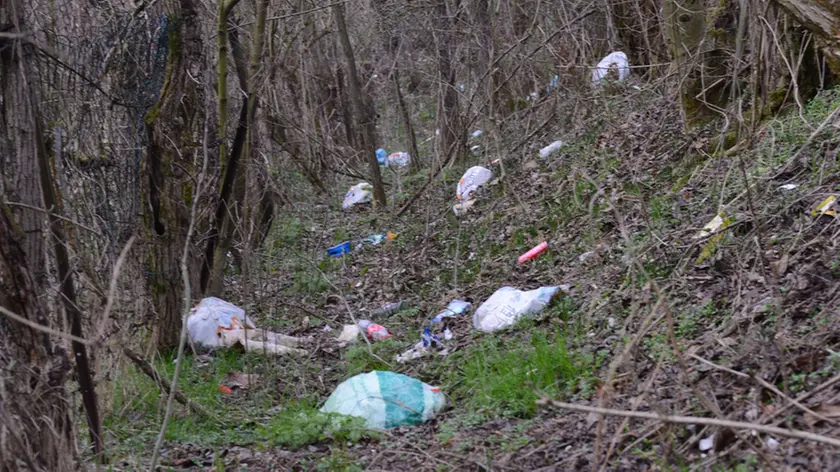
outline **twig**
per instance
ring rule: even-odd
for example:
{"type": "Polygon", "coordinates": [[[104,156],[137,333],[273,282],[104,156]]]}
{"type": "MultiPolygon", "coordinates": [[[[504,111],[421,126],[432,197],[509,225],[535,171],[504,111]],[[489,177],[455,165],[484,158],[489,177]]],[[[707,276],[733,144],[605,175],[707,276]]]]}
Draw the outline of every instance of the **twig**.
{"type": "Polygon", "coordinates": [[[99,331],[97,337],[98,342],[102,342],[104,337],[104,331],[113,305],[113,301],[116,295],[117,284],[119,277],[121,267],[136,238],[134,235],[130,238],[122,250],[115,264],[110,282],[108,296],[102,318],[99,323],[100,325],[99,331]]]}
{"type": "Polygon", "coordinates": [[[663,415],[651,412],[628,411],[579,405],[543,398],[537,401],[537,405],[548,405],[574,411],[643,419],[657,420],[665,423],[702,425],[723,427],[735,429],[744,429],[794,438],[813,441],[840,447],[840,439],[803,431],[764,425],[722,419],[673,415],[663,415]]]}
{"type": "MultiPolygon", "coordinates": [[[[150,362],[128,348],[124,348],[123,353],[144,373],[157,383],[165,393],[170,394],[172,391],[171,384],[156,371],[150,362]]],[[[181,404],[188,407],[196,413],[204,417],[210,418],[212,416],[207,412],[198,404],[193,402],[187,398],[180,392],[175,391],[175,399],[181,404]]]]}
{"type": "Polygon", "coordinates": [[[48,327],[22,317],[12,312],[1,305],[0,306],[0,312],[13,320],[37,330],[49,334],[67,339],[87,345],[93,344],[91,342],[83,338],[48,327]]]}
{"type": "Polygon", "coordinates": [[[57,214],[50,210],[22,203],[16,202],[12,202],[6,201],[5,204],[7,205],[20,207],[42,212],[49,216],[57,218],[68,222],[76,226],[92,233],[96,235],[101,237],[103,235],[97,230],[84,225],[64,216],[57,214]]]}
{"type": "Polygon", "coordinates": [[[820,419],[829,423],[836,424],[836,421],[814,411],[796,400],[791,398],[774,386],[763,379],[755,375],[751,375],[744,373],[716,364],[692,353],[689,356],[703,363],[719,370],[725,371],[742,378],[751,378],[753,379],[764,387],[785,399],[789,403],[794,405],[806,412],[820,419]]]}

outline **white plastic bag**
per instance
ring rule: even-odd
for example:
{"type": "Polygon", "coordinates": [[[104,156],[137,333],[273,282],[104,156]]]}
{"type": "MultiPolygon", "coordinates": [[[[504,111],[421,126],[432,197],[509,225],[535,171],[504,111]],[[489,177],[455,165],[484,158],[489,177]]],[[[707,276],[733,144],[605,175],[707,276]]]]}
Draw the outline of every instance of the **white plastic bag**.
{"type": "Polygon", "coordinates": [[[618,81],[623,81],[629,76],[630,72],[629,63],[626,54],[620,51],[616,51],[609,54],[600,61],[592,73],[592,82],[597,85],[603,81],[608,75],[610,68],[617,67],[618,75],[618,81]]]}
{"type": "Polygon", "coordinates": [[[387,160],[388,166],[404,167],[410,164],[410,155],[405,152],[397,152],[391,154],[387,156],[387,160]]]}
{"type": "Polygon", "coordinates": [[[543,148],[539,152],[539,156],[544,159],[545,159],[555,153],[561,149],[564,143],[561,141],[556,141],[543,148]]]}
{"type": "Polygon", "coordinates": [[[467,170],[457,185],[457,192],[456,196],[458,200],[468,200],[473,192],[480,186],[483,185],[492,179],[493,175],[492,171],[486,168],[479,166],[474,166],[467,170]]]}
{"type": "Polygon", "coordinates": [[[246,319],[245,311],[237,306],[216,297],[209,297],[201,300],[190,312],[187,322],[188,333],[192,342],[208,346],[223,346],[219,335],[224,330],[230,330],[244,327],[246,322],[249,328],[256,328],[251,319],[246,319]]]}
{"type": "Polygon", "coordinates": [[[357,375],[339,384],[321,409],[322,412],[342,414],[364,418],[367,428],[388,429],[400,426],[421,424],[437,415],[445,407],[445,398],[438,388],[401,374],[385,371],[373,371],[368,373],[357,375]]]}
{"type": "Polygon", "coordinates": [[[373,196],[372,193],[373,188],[368,182],[362,182],[352,187],[351,187],[345,196],[342,205],[343,209],[347,209],[359,203],[372,201],[373,196]]]}
{"type": "Polygon", "coordinates": [[[543,287],[529,291],[523,291],[507,286],[499,289],[478,308],[474,314],[473,320],[475,328],[488,333],[508,327],[514,324],[519,318],[536,314],[543,310],[551,301],[561,287],[555,286],[543,287]]]}

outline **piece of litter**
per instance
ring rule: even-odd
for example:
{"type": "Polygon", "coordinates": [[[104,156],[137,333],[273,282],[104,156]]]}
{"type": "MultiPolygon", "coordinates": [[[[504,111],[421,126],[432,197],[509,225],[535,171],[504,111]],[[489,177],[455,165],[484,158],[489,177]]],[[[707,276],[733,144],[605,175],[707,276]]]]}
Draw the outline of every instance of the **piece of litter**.
{"type": "Polygon", "coordinates": [[[232,389],[236,388],[244,390],[249,388],[259,382],[260,378],[259,374],[248,374],[240,372],[231,372],[223,379],[224,384],[232,389]]]}
{"type": "Polygon", "coordinates": [[[793,190],[797,188],[799,186],[796,184],[791,184],[785,184],[780,186],[779,189],[782,190],[793,190]]]}
{"type": "Polygon", "coordinates": [[[539,150],[539,156],[544,159],[545,159],[555,153],[561,149],[564,143],[558,140],[539,150]]]}
{"type": "Polygon", "coordinates": [[[722,214],[718,214],[708,223],[703,227],[703,229],[694,236],[694,239],[698,239],[706,237],[719,230],[723,228],[726,223],[721,215],[722,214]]]}
{"type": "Polygon", "coordinates": [[[780,445],[779,441],[769,436],[766,443],[768,448],[772,451],[773,451],[777,450],[780,445]]]}
{"type": "Polygon", "coordinates": [[[836,216],[836,211],[833,207],[836,201],[836,196],[832,195],[825,199],[818,205],[816,209],[812,210],[812,216],[825,215],[832,216],[836,216]]]}
{"type": "Polygon", "coordinates": [[[358,325],[354,324],[344,325],[342,330],[337,339],[341,343],[348,343],[352,342],[356,340],[361,331],[358,325]]]}
{"type": "Polygon", "coordinates": [[[714,447],[714,442],[715,436],[714,434],[704,439],[701,439],[699,443],[699,450],[704,452],[710,450],[714,447]]]}
{"type": "Polygon", "coordinates": [[[548,246],[547,241],[542,242],[525,253],[519,256],[518,261],[520,265],[527,261],[535,258],[547,250],[548,246]]]}

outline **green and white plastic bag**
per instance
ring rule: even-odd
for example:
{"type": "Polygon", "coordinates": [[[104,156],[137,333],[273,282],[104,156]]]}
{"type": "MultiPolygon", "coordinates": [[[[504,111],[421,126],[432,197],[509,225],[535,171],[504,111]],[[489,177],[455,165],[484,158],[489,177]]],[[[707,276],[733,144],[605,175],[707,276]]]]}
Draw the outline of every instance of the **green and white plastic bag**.
{"type": "Polygon", "coordinates": [[[415,425],[430,420],[445,407],[445,398],[439,389],[407,376],[389,371],[374,371],[357,375],[339,384],[321,409],[322,412],[335,413],[365,418],[367,428],[388,429],[406,425],[415,425]]]}

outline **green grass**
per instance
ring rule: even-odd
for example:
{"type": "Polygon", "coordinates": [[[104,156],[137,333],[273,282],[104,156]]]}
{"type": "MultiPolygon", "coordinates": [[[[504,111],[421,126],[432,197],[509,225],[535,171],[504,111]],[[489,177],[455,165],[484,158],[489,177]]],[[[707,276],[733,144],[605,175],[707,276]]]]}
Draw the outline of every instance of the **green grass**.
{"type": "MultiPolygon", "coordinates": [[[[367,344],[361,339],[351,346],[347,348],[343,357],[346,362],[346,377],[348,378],[358,374],[365,373],[375,370],[389,371],[393,369],[370,355],[367,344]]],[[[382,359],[393,364],[396,355],[407,349],[405,342],[399,342],[393,337],[382,341],[372,342],[371,347],[374,353],[382,359]]],[[[417,337],[419,340],[419,332],[417,337]]]]}
{"type": "Polygon", "coordinates": [[[501,335],[488,337],[462,354],[456,353],[450,356],[447,362],[460,368],[451,370],[447,384],[453,387],[449,394],[461,399],[467,411],[479,412],[492,416],[506,416],[529,417],[536,411],[536,402],[540,394],[557,397],[588,390],[595,364],[591,357],[567,351],[565,336],[559,332],[548,334],[540,330],[535,330],[529,340],[506,341],[501,335]]]}
{"type": "MultiPolygon", "coordinates": [[[[300,396],[293,382],[298,370],[318,368],[301,361],[288,358],[265,357],[223,349],[216,351],[208,361],[197,363],[191,354],[185,357],[178,389],[215,418],[205,418],[189,412],[177,402],[173,406],[173,413],[166,435],[166,440],[179,443],[190,442],[207,447],[226,447],[233,445],[279,446],[297,448],[316,442],[355,442],[372,436],[361,419],[321,413],[316,407],[320,399],[311,395],[300,396]],[[246,393],[239,391],[226,395],[218,391],[226,375],[233,371],[245,372],[246,365],[251,372],[261,376],[261,380],[246,393]],[[287,379],[280,388],[272,379],[287,379]]],[[[162,421],[166,398],[152,380],[129,365],[115,377],[110,397],[112,401],[104,416],[104,425],[109,437],[115,440],[116,445],[110,448],[117,454],[145,454],[153,443],[162,421]]],[[[163,358],[153,364],[164,377],[171,379],[175,368],[172,359],[163,358]]]]}

